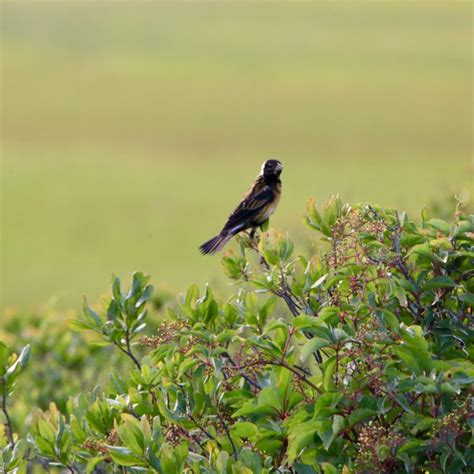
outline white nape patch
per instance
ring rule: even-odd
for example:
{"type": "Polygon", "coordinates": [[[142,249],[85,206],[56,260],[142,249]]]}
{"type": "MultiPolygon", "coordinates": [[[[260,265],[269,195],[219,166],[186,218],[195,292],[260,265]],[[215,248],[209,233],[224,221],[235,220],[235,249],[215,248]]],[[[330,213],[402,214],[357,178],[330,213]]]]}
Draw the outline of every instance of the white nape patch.
{"type": "Polygon", "coordinates": [[[266,161],[262,164],[259,176],[263,176],[264,174],[264,172],[266,161]]]}

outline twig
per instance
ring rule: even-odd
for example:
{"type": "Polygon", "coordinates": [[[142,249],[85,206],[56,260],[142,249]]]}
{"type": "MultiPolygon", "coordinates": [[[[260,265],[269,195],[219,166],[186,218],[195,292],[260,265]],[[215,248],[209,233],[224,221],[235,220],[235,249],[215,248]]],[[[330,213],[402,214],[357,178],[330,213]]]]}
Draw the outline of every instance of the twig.
{"type": "Polygon", "coordinates": [[[233,450],[235,460],[239,459],[238,458],[238,455],[236,447],[228,429],[227,424],[221,415],[217,411],[217,415],[223,426],[226,433],[227,438],[228,438],[233,450]]]}
{"type": "Polygon", "coordinates": [[[7,395],[6,382],[2,376],[1,380],[2,386],[2,399],[1,408],[6,420],[6,425],[5,423],[7,437],[12,449],[15,447],[15,444],[13,436],[13,428],[6,404],[7,395]]]}
{"type": "MultiPolygon", "coordinates": [[[[282,271],[280,273],[280,288],[277,290],[271,289],[270,291],[275,295],[283,299],[285,302],[293,317],[297,317],[301,312],[301,308],[299,304],[292,300],[292,296],[293,292],[287,283],[282,271]]],[[[268,272],[271,268],[270,266],[264,257],[259,251],[258,247],[251,243],[250,246],[261,258],[261,263],[265,268],[268,272]]],[[[322,358],[318,350],[312,354],[317,362],[320,363],[322,362],[322,358]]],[[[303,332],[304,336],[308,339],[312,339],[313,335],[304,331],[303,332]]]]}
{"type": "Polygon", "coordinates": [[[207,430],[203,428],[191,414],[188,414],[188,416],[193,423],[197,426],[200,431],[210,439],[215,441],[215,439],[207,430]]]}
{"type": "Polygon", "coordinates": [[[270,365],[280,366],[285,368],[290,371],[294,374],[302,381],[308,385],[320,394],[322,393],[321,389],[318,387],[313,383],[306,377],[305,372],[301,373],[294,367],[283,361],[268,361],[266,362],[269,366],[270,365]]]}
{"type": "MultiPolygon", "coordinates": [[[[132,360],[136,367],[141,371],[141,364],[133,353],[132,348],[131,350],[130,338],[128,328],[127,330],[125,339],[126,347],[125,349],[120,343],[114,342],[115,346],[132,360]]],[[[152,399],[155,403],[157,402],[157,398],[155,393],[154,393],[151,389],[147,391],[150,393],[152,399]]],[[[136,416],[132,411],[132,415],[136,416]]]]}
{"type": "Polygon", "coordinates": [[[139,370],[141,370],[141,366],[139,362],[137,360],[132,353],[123,347],[118,343],[114,343],[117,348],[129,357],[131,358],[131,359],[139,370]]]}
{"type": "Polygon", "coordinates": [[[235,362],[233,360],[228,353],[224,353],[223,355],[227,358],[232,365],[247,382],[251,385],[259,390],[261,389],[261,386],[247,375],[241,371],[241,367],[237,366],[235,362]]]}
{"type": "Polygon", "coordinates": [[[131,349],[129,330],[127,327],[125,342],[126,342],[127,352],[126,352],[133,361],[139,370],[141,370],[141,365],[137,358],[134,355],[131,349]]]}
{"type": "MultiPolygon", "coordinates": [[[[187,413],[188,418],[195,424],[202,433],[210,439],[216,441],[219,445],[219,443],[212,434],[209,433],[206,429],[201,426],[191,413],[187,413]]],[[[185,398],[186,401],[186,393],[184,389],[180,384],[178,387],[185,398]]]]}
{"type": "Polygon", "coordinates": [[[306,368],[299,366],[295,364],[294,367],[299,370],[303,372],[307,375],[310,376],[312,375],[310,371],[306,368]]]}
{"type": "MultiPolygon", "coordinates": [[[[131,349],[129,331],[128,327],[126,333],[125,338],[126,348],[125,348],[118,342],[113,340],[113,344],[121,351],[129,357],[131,358],[131,359],[139,370],[141,370],[141,366],[138,360],[134,355],[131,349]]],[[[107,337],[108,337],[108,335],[105,330],[102,330],[102,334],[107,337]]]]}

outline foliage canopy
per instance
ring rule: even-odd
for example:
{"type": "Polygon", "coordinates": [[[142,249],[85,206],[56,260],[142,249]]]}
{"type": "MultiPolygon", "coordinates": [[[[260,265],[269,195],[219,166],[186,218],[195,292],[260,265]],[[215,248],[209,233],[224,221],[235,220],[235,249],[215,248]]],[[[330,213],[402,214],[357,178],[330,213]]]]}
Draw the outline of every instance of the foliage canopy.
{"type": "MultiPolygon", "coordinates": [[[[295,255],[290,237],[273,229],[263,232],[257,242],[241,236],[237,251],[228,251],[222,259],[224,270],[237,289],[227,301],[220,301],[208,286],[202,293],[193,285],[158,323],[147,315],[154,295],[147,275],[134,273],[130,289],[125,292],[118,277],[113,280],[111,297],[100,310],[84,302],[84,317],[71,323],[72,329],[95,334],[101,342],[91,347],[92,359],[82,356],[75,369],[83,376],[95,362],[111,375],[91,391],[52,394],[49,409],[33,411],[31,425],[26,436],[13,434],[13,423],[8,418],[1,443],[4,472],[24,472],[27,464],[79,472],[244,473],[296,472],[300,474],[350,472],[467,472],[474,461],[471,446],[472,411],[470,390],[473,380],[472,307],[474,303],[474,218],[457,209],[454,224],[428,216],[425,211],[419,224],[396,211],[368,205],[349,206],[334,196],[319,210],[310,199],[304,221],[326,243],[305,255],[295,255]],[[97,345],[114,347],[116,351],[97,349],[97,345]]],[[[25,369],[29,351],[26,347],[17,358],[4,344],[0,348],[0,368],[3,409],[6,416],[18,375],[25,369]]],[[[49,349],[61,352],[70,363],[71,351],[60,345],[49,349]]],[[[82,352],[90,346],[90,337],[79,336],[82,352]]]]}

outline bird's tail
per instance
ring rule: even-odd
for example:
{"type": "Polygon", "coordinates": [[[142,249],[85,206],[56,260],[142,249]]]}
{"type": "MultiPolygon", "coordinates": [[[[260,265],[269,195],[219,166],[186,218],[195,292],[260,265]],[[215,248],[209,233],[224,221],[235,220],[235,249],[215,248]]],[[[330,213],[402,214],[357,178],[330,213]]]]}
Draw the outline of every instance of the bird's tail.
{"type": "Polygon", "coordinates": [[[221,250],[230,239],[232,238],[233,234],[226,232],[225,233],[221,233],[211,239],[200,246],[199,248],[202,254],[213,254],[221,250]]]}

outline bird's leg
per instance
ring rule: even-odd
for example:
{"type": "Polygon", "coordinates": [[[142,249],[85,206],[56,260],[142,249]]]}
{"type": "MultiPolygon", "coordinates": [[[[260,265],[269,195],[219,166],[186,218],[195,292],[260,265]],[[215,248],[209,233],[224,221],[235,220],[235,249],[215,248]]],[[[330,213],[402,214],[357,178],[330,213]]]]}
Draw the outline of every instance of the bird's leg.
{"type": "Polygon", "coordinates": [[[253,241],[255,237],[256,229],[256,227],[252,227],[250,232],[249,235],[250,240],[253,241]]]}

